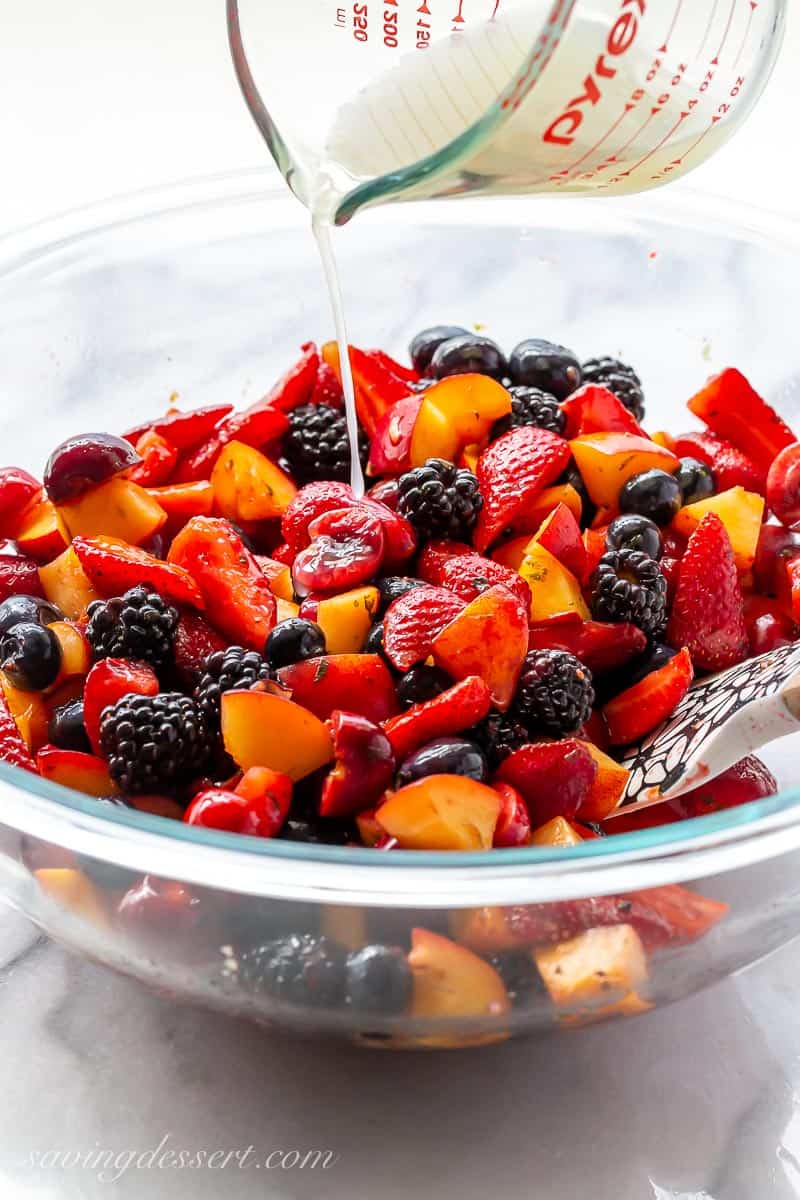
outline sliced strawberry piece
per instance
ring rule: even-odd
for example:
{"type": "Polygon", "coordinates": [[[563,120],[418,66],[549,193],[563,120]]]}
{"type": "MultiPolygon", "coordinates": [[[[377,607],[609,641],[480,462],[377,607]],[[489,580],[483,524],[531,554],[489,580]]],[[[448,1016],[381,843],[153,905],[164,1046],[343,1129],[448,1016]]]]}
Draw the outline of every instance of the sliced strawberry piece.
{"type": "Polygon", "coordinates": [[[528,648],[529,601],[524,602],[502,583],[479,593],[439,634],[433,644],[433,660],[455,680],[479,675],[489,688],[493,704],[502,712],[510,707],[528,648]]]}
{"type": "Polygon", "coordinates": [[[434,585],[441,585],[443,573],[446,563],[452,558],[460,556],[471,556],[475,554],[473,547],[466,543],[448,540],[434,540],[427,544],[420,555],[417,564],[416,575],[425,582],[434,585]]]}
{"type": "Polygon", "coordinates": [[[344,409],[344,398],[340,381],[333,369],[326,362],[320,362],[317,371],[316,379],[308,403],[317,405],[321,404],[339,410],[344,409]]]}
{"type": "Polygon", "coordinates": [[[384,730],[392,747],[397,762],[401,762],[415,750],[437,738],[458,734],[470,728],[488,714],[491,704],[490,692],[483,680],[478,677],[469,677],[456,684],[430,701],[413,706],[407,712],[395,717],[384,723],[384,730]]]}
{"type": "Polygon", "coordinates": [[[637,422],[632,414],[615,394],[601,386],[589,384],[582,387],[572,394],[561,405],[561,409],[566,413],[567,423],[565,434],[568,438],[599,432],[612,432],[631,433],[641,437],[647,436],[637,422]]]}
{"type": "Polygon", "coordinates": [[[415,369],[399,362],[386,352],[379,349],[374,349],[368,352],[374,361],[398,378],[408,383],[415,383],[419,381],[419,374],[415,369]]]}
{"type": "Polygon", "coordinates": [[[383,660],[376,654],[349,654],[325,655],[291,664],[278,670],[277,674],[281,683],[289,689],[293,700],[324,721],[329,719],[332,713],[346,703],[348,712],[358,714],[378,724],[397,714],[398,706],[393,678],[383,660]]]}
{"type": "Polygon", "coordinates": [[[148,584],[165,599],[175,604],[192,606],[202,610],[205,606],[201,591],[189,573],[182,568],[167,563],[119,539],[75,537],[72,544],[83,569],[98,592],[107,597],[119,596],[129,589],[143,583],[148,584]]]}
{"type": "Polygon", "coordinates": [[[566,739],[558,742],[548,742],[526,745],[513,752],[502,762],[495,776],[495,782],[510,784],[520,792],[527,806],[532,827],[536,828],[559,816],[569,820],[576,816],[582,803],[589,795],[597,773],[597,765],[588,749],[574,739],[566,739]]]}
{"type": "Polygon", "coordinates": [[[398,475],[411,469],[411,444],[414,427],[423,401],[423,394],[413,393],[396,402],[377,423],[375,433],[371,443],[369,461],[369,474],[374,475],[398,475]]]}
{"type": "Polygon", "coordinates": [[[678,584],[668,628],[668,641],[677,648],[688,646],[695,668],[711,671],[723,670],[744,660],[748,655],[748,639],[744,616],[744,602],[730,541],[724,525],[716,513],[708,512],[690,538],[678,572],[678,584]]]}
{"type": "Polygon", "coordinates": [[[126,478],[143,487],[156,486],[167,483],[177,462],[179,451],[162,436],[150,429],[142,435],[134,445],[142,460],[126,472],[126,478]]]}
{"type": "Polygon", "coordinates": [[[0,468],[0,537],[13,537],[18,527],[20,514],[27,504],[41,493],[42,485],[27,472],[20,468],[12,467],[0,468]]]}
{"type": "Polygon", "coordinates": [[[697,941],[729,913],[729,904],[703,896],[677,883],[631,893],[628,899],[644,913],[648,913],[650,918],[650,929],[644,933],[639,929],[646,951],[651,952],[665,944],[676,945],[697,941]],[[659,924],[667,928],[664,936],[658,936],[655,931],[659,924]]]}
{"type": "Polygon", "coordinates": [[[195,613],[189,611],[182,613],[176,631],[174,645],[175,666],[188,688],[192,688],[197,684],[206,658],[211,654],[227,648],[227,642],[209,625],[207,621],[195,613]]]}
{"type": "Polygon", "coordinates": [[[286,413],[302,405],[310,402],[318,379],[318,370],[322,364],[317,346],[312,341],[301,346],[301,355],[297,362],[277,381],[263,399],[257,402],[246,412],[254,412],[267,407],[286,413]]]}
{"type": "Polygon", "coordinates": [[[792,613],[796,622],[800,623],[800,556],[786,561],[786,573],[790,589],[792,609],[792,613]]]}
{"type": "Polygon", "coordinates": [[[637,684],[621,693],[604,707],[603,712],[608,728],[611,745],[626,746],[638,741],[669,718],[688,691],[693,679],[692,661],[688,649],[684,649],[661,668],[651,673],[637,684]]]}
{"type": "Polygon", "coordinates": [[[431,653],[436,638],[442,630],[465,606],[464,601],[450,591],[432,586],[425,586],[414,589],[397,599],[389,606],[384,619],[384,647],[386,655],[398,670],[406,671],[416,663],[421,662],[431,653]]]}
{"type": "Polygon", "coordinates": [[[583,537],[586,553],[585,579],[589,579],[598,565],[601,557],[606,553],[608,548],[606,542],[607,525],[600,529],[584,529],[583,537]]]}
{"type": "Polygon", "coordinates": [[[0,555],[0,602],[12,595],[24,594],[38,596],[44,595],[37,563],[32,559],[15,555],[0,555]]]}
{"type": "Polygon", "coordinates": [[[576,620],[570,623],[551,621],[538,622],[531,627],[529,637],[529,650],[556,649],[571,653],[593,671],[599,673],[621,667],[646,650],[648,640],[639,628],[627,623],[614,624],[594,621],[581,621],[575,613],[576,620]]]}
{"type": "Polygon", "coordinates": [[[524,799],[516,789],[507,783],[495,783],[494,790],[501,796],[502,806],[494,833],[493,848],[511,848],[528,844],[531,832],[530,817],[524,799]]]}
{"type": "Polygon", "coordinates": [[[220,422],[232,412],[233,404],[223,404],[201,408],[188,412],[171,411],[164,416],[128,431],[123,437],[135,446],[141,436],[150,431],[162,437],[172,446],[180,452],[185,452],[207,440],[220,422]]]}
{"type": "MultiPolygon", "coordinates": [[[[388,368],[382,355],[350,346],[348,350],[354,386],[356,406],[359,421],[370,438],[374,437],[380,422],[388,410],[398,401],[409,395],[411,388],[408,381],[397,376],[394,371],[388,368]]],[[[341,374],[338,347],[335,342],[328,342],[322,348],[322,356],[341,380],[341,374]]]]}
{"type": "Polygon", "coordinates": [[[12,766],[19,767],[36,773],[37,767],[31,754],[10,711],[4,692],[0,688],[0,760],[12,766]]]}
{"type": "Polygon", "coordinates": [[[331,481],[311,483],[302,488],[291,502],[282,517],[281,528],[288,547],[295,554],[310,544],[308,529],[312,522],[326,512],[347,507],[358,503],[350,485],[339,482],[331,481]]]}
{"type": "Polygon", "coordinates": [[[677,437],[673,446],[674,452],[681,457],[691,457],[703,462],[712,469],[717,490],[723,492],[737,485],[763,495],[765,487],[766,474],[751,458],[729,442],[710,433],[694,431],[677,437]]]}
{"type": "Polygon", "coordinates": [[[234,643],[262,651],[267,636],[276,621],[276,600],[256,560],[227,521],[213,518],[193,517],[172,543],[168,557],[169,563],[187,569],[197,584],[216,627],[234,643]]]}
{"type": "Polygon", "coordinates": [[[206,443],[200,446],[180,462],[175,473],[175,481],[179,483],[194,482],[208,479],[224,447],[234,440],[256,449],[282,436],[290,426],[285,413],[261,401],[258,406],[254,406],[244,412],[235,414],[226,419],[206,443]]]}
{"type": "Polygon", "coordinates": [[[158,679],[153,670],[145,664],[121,659],[106,658],[99,661],[90,670],[86,680],[83,698],[84,724],[95,754],[101,755],[100,740],[100,724],[103,711],[128,694],[155,696],[159,691],[158,679]]]}
{"type": "Polygon", "coordinates": [[[204,790],[195,795],[182,816],[186,824],[254,837],[269,838],[276,836],[288,816],[292,795],[292,782],[289,777],[264,767],[255,767],[246,772],[234,792],[218,787],[204,790]]]}
{"type": "Polygon", "coordinates": [[[511,430],[492,444],[481,455],[476,469],[484,504],[479,516],[474,535],[475,546],[482,552],[524,513],[543,489],[555,482],[567,466],[570,458],[570,448],[566,441],[550,431],[528,426],[511,430]]]}
{"type": "Polygon", "coordinates": [[[474,553],[455,556],[447,559],[441,570],[440,585],[460,596],[468,602],[486,590],[497,585],[502,585],[509,589],[524,605],[526,612],[530,610],[531,594],[529,585],[520,575],[499,563],[474,553]]]}
{"type": "Polygon", "coordinates": [[[762,471],[767,472],[773,460],[784,447],[798,439],[771,406],[767,404],[738,370],[730,368],[710,380],[707,385],[688,402],[689,409],[715,433],[730,442],[754,461],[762,471]]]}

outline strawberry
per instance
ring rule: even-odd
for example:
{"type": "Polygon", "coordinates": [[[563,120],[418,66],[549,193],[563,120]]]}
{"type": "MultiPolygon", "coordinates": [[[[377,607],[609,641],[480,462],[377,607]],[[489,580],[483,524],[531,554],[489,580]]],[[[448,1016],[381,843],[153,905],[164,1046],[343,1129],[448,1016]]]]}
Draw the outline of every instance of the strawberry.
{"type": "Polygon", "coordinates": [[[607,525],[600,529],[584,529],[583,537],[586,553],[585,579],[590,579],[601,558],[607,551],[606,537],[607,525]]]}
{"type": "Polygon", "coordinates": [[[322,404],[340,410],[344,408],[344,398],[340,381],[337,375],[327,363],[321,361],[318,366],[315,383],[308,404],[322,404]]]}
{"type": "Polygon", "coordinates": [[[689,540],[686,552],[679,566],[677,589],[668,628],[668,641],[677,648],[688,646],[695,668],[711,671],[723,670],[744,660],[748,654],[748,639],[744,616],[744,602],[729,537],[721,520],[715,513],[709,512],[704,517],[689,540]]]}
{"type": "MultiPolygon", "coordinates": [[[[392,368],[387,365],[387,357],[380,352],[366,351],[350,345],[348,351],[353,380],[357,413],[360,423],[370,438],[374,437],[380,422],[390,408],[398,401],[409,395],[411,388],[409,381],[398,376],[392,368]]],[[[328,342],[322,348],[322,357],[341,379],[338,345],[334,342],[328,342]]]]}
{"type": "Polygon", "coordinates": [[[171,411],[164,416],[128,431],[123,436],[134,446],[145,433],[152,432],[162,437],[172,446],[180,452],[184,452],[206,441],[220,422],[232,412],[233,404],[223,404],[198,409],[188,412],[171,411]]]}
{"type": "Polygon", "coordinates": [[[482,592],[496,585],[503,585],[513,592],[529,612],[531,601],[531,594],[529,585],[521,576],[509,568],[475,553],[453,556],[445,562],[441,570],[439,582],[441,586],[453,592],[469,602],[482,592]]]}
{"type": "Polygon", "coordinates": [[[567,739],[557,742],[544,742],[523,746],[509,755],[501,764],[495,776],[495,782],[509,783],[521,793],[527,806],[532,827],[536,828],[554,818],[560,816],[570,820],[578,813],[581,803],[589,796],[597,771],[597,765],[589,750],[574,739],[567,739]]]}
{"type": "Polygon", "coordinates": [[[194,688],[198,681],[206,658],[214,652],[226,649],[228,643],[201,617],[189,610],[181,614],[176,631],[174,645],[175,667],[188,688],[194,688]]]}
{"type": "Polygon", "coordinates": [[[689,410],[704,422],[717,435],[727,440],[752,459],[765,474],[772,462],[783,448],[796,440],[795,436],[771,406],[763,400],[739,371],[729,368],[710,380],[707,385],[688,402],[689,410]]]}
{"type": "Polygon", "coordinates": [[[126,478],[143,487],[157,486],[167,483],[177,462],[179,452],[170,442],[161,435],[152,430],[148,430],[136,441],[135,448],[142,460],[126,472],[126,478]]]}
{"type": "Polygon", "coordinates": [[[462,542],[447,540],[434,540],[426,544],[420,555],[417,563],[416,576],[426,582],[437,586],[441,585],[443,570],[448,560],[457,556],[472,555],[476,553],[470,545],[462,542]]]}
{"type": "Polygon", "coordinates": [[[356,503],[356,498],[350,486],[342,482],[327,481],[311,483],[302,488],[288,506],[282,518],[281,525],[282,533],[288,547],[294,554],[310,545],[308,530],[311,523],[326,512],[347,507],[356,503]]]}
{"type": "Polygon", "coordinates": [[[607,724],[611,744],[625,746],[638,741],[669,718],[688,691],[693,679],[692,661],[688,649],[684,649],[662,667],[646,676],[643,680],[621,693],[608,703],[602,710],[607,724]]]}
{"type": "Polygon", "coordinates": [[[792,613],[795,620],[800,624],[800,557],[796,557],[786,561],[786,574],[790,590],[791,597],[792,613]]]}
{"type": "Polygon", "coordinates": [[[389,606],[384,619],[384,647],[386,655],[398,670],[406,671],[416,663],[421,662],[431,653],[436,638],[446,625],[464,609],[465,603],[461,598],[442,588],[425,586],[414,589],[397,599],[389,606]]]}
{"type": "Polygon", "coordinates": [[[377,724],[397,714],[398,705],[392,675],[382,659],[376,654],[352,653],[346,654],[324,655],[294,663],[278,669],[277,678],[291,693],[292,699],[322,720],[328,720],[333,712],[346,702],[348,712],[363,716],[377,724]]]}
{"type": "Polygon", "coordinates": [[[196,517],[190,520],[173,542],[168,555],[168,562],[188,570],[197,584],[217,628],[234,643],[262,651],[276,618],[276,600],[263,573],[254,557],[228,522],[220,519],[196,517]]]}
{"type": "Polygon", "coordinates": [[[567,467],[570,457],[569,443],[550,431],[530,426],[524,426],[511,430],[489,446],[480,456],[477,466],[477,475],[484,504],[479,516],[474,535],[475,547],[484,552],[500,534],[524,514],[539,493],[557,479],[567,467]]]}
{"type": "MultiPolygon", "coordinates": [[[[286,413],[310,401],[318,380],[318,372],[321,362],[319,351],[315,343],[309,342],[302,345],[300,358],[273,386],[267,394],[253,405],[246,412],[254,412],[266,407],[286,413]]],[[[243,440],[237,433],[238,440],[243,440]]]]}
{"type": "Polygon", "coordinates": [[[37,565],[32,559],[15,555],[1,554],[0,559],[0,602],[12,595],[22,594],[38,596],[44,595],[37,565]]]}
{"type": "Polygon", "coordinates": [[[736,486],[742,486],[746,490],[764,494],[766,473],[746,454],[724,439],[709,433],[693,431],[678,437],[674,442],[673,451],[681,457],[691,457],[703,462],[712,469],[717,490],[722,492],[736,486]]]}
{"type": "Polygon", "coordinates": [[[17,467],[0,468],[0,537],[13,537],[19,525],[19,515],[28,503],[41,493],[41,484],[27,472],[17,467]]]}
{"type": "Polygon", "coordinates": [[[263,767],[254,767],[246,772],[233,791],[220,787],[204,790],[196,794],[182,816],[186,824],[257,837],[268,838],[276,836],[288,815],[292,797],[292,780],[287,776],[263,767]]]}
{"type": "Polygon", "coordinates": [[[175,482],[181,483],[194,482],[209,478],[224,447],[232,441],[237,441],[254,448],[259,448],[279,437],[288,429],[289,423],[285,413],[263,401],[240,413],[233,414],[221,424],[208,440],[180,462],[175,473],[175,482]]]}
{"type": "Polygon", "coordinates": [[[95,754],[101,754],[100,741],[100,722],[103,711],[127,694],[154,696],[159,693],[159,683],[154,671],[147,665],[120,659],[107,658],[99,661],[90,670],[86,680],[83,699],[84,722],[89,739],[95,754]]]}
{"type": "Polygon", "coordinates": [[[121,595],[130,588],[145,582],[171,603],[203,609],[205,605],[201,591],[187,570],[168,564],[139,548],[117,539],[74,537],[72,546],[83,568],[96,590],[102,595],[109,597],[121,595]]]}
{"type": "Polygon", "coordinates": [[[408,711],[385,722],[383,727],[390,743],[397,762],[401,762],[412,752],[436,738],[451,736],[470,728],[488,714],[492,702],[489,689],[480,677],[474,676],[464,679],[431,700],[411,707],[408,711]]]}
{"type": "Polygon", "coordinates": [[[568,397],[560,406],[567,418],[566,436],[570,438],[577,436],[599,432],[610,432],[631,433],[641,437],[647,436],[636,421],[634,417],[614,393],[601,386],[589,384],[582,387],[568,397]]]}
{"type": "Polygon", "coordinates": [[[374,361],[396,377],[408,383],[416,383],[420,379],[418,372],[413,368],[400,363],[385,351],[378,349],[373,349],[368,352],[374,361]]]}
{"type": "Polygon", "coordinates": [[[36,765],[13,717],[10,710],[4,693],[0,688],[0,760],[12,766],[19,767],[36,773],[36,765]]]}
{"type": "Polygon", "coordinates": [[[529,650],[556,649],[572,653],[591,670],[599,673],[623,666],[646,649],[647,639],[639,628],[627,623],[606,623],[589,620],[583,622],[575,613],[575,620],[569,622],[552,620],[539,622],[531,627],[529,635],[529,650]]]}

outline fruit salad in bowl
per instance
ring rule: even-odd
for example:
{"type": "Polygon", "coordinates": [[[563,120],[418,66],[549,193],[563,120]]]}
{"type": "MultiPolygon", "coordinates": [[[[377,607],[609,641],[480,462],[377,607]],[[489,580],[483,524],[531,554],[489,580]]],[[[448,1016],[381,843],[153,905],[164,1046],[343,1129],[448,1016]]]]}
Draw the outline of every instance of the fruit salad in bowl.
{"type": "Polygon", "coordinates": [[[9,898],[57,937],[151,983],[259,1020],[353,1034],[379,1044],[446,1046],[498,1040],[520,1030],[636,1015],[751,960],[780,934],[765,930],[763,908],[739,905],[730,883],[745,860],[750,887],[776,892],[795,834],[793,812],[769,766],[751,755],[696,789],[645,809],[631,805],[629,751],[668,722],[696,682],[793,643],[800,632],[800,443],[751,370],[702,371],[668,421],[651,418],[644,369],[609,346],[602,358],[532,335],[504,343],[465,325],[439,324],[414,332],[405,350],[350,347],[359,438],[350,446],[337,344],[306,342],[265,394],[248,403],[139,405],[133,421],[62,429],[38,467],[25,455],[0,471],[0,767],[6,815],[0,830],[0,882],[9,898]]]}

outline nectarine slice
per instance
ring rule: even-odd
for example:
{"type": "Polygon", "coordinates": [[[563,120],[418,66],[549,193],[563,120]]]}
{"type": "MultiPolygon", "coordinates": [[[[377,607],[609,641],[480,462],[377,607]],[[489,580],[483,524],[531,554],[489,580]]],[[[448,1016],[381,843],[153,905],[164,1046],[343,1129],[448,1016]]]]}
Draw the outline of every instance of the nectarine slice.
{"type": "Polygon", "coordinates": [[[594,759],[598,769],[591,789],[587,797],[580,803],[577,815],[581,821],[600,822],[618,807],[624,796],[630,774],[629,770],[606,754],[590,741],[584,741],[580,743],[587,749],[594,759]]]}
{"type": "Polygon", "coordinates": [[[34,753],[47,741],[49,716],[45,701],[40,693],[32,692],[24,692],[14,687],[4,675],[0,674],[0,683],[8,709],[16,724],[19,733],[29,750],[34,753]]]}
{"type": "Polygon", "coordinates": [[[296,487],[288,476],[257,449],[234,440],[224,447],[214,467],[211,477],[218,509],[222,515],[234,522],[258,521],[281,516],[297,493],[296,487]]]}
{"type": "Polygon", "coordinates": [[[530,844],[537,847],[554,846],[565,847],[579,844],[584,840],[571,823],[562,817],[556,817],[531,832],[530,844]]]}
{"type": "Polygon", "coordinates": [[[167,520],[167,513],[146,490],[127,479],[116,476],[85,493],[75,500],[61,505],[58,510],[72,537],[78,536],[93,537],[104,536],[121,539],[133,545],[139,545],[158,531],[167,520]]]}
{"type": "Polygon", "coordinates": [[[645,952],[637,931],[630,925],[624,924],[590,929],[569,940],[536,951],[535,960],[553,1002],[559,1007],[577,1009],[608,1004],[634,993],[647,981],[648,972],[645,952]]]}
{"type": "Polygon", "coordinates": [[[332,738],[326,725],[300,705],[276,695],[265,692],[235,690],[224,694],[221,703],[221,723],[225,748],[237,764],[244,770],[257,766],[263,766],[289,776],[293,781],[301,780],[333,759],[332,738]]]}
{"type": "Polygon", "coordinates": [[[678,459],[672,452],[646,438],[624,433],[596,433],[575,438],[569,443],[572,453],[591,499],[598,506],[613,509],[617,505],[620,492],[627,481],[639,473],[655,468],[671,473],[677,469],[678,459]]]}
{"type": "Polygon", "coordinates": [[[357,653],[363,649],[373,623],[373,615],[378,608],[379,598],[377,588],[365,585],[318,601],[316,615],[312,619],[318,623],[325,633],[326,647],[329,654],[348,654],[357,653]]]}
{"type": "Polygon", "coordinates": [[[445,378],[427,390],[415,422],[411,442],[410,458],[412,466],[421,466],[428,458],[437,457],[457,462],[464,447],[482,443],[489,433],[494,422],[511,412],[511,398],[509,392],[490,377],[478,374],[468,373],[445,378]]]}
{"type": "Polygon", "coordinates": [[[441,935],[416,927],[412,932],[408,961],[413,974],[413,989],[410,1016],[414,1018],[455,1018],[502,1017],[510,1012],[511,1005],[506,989],[498,973],[491,965],[468,949],[441,935]]]}
{"type": "Polygon", "coordinates": [[[589,619],[590,614],[583,597],[580,585],[576,577],[551,554],[545,547],[538,543],[533,543],[529,546],[518,573],[528,582],[532,596],[530,618],[532,622],[543,621],[555,616],[572,612],[577,613],[583,621],[589,619]]]}
{"type": "Polygon", "coordinates": [[[55,506],[45,496],[32,500],[20,517],[20,523],[15,539],[22,553],[40,563],[48,562],[62,553],[69,544],[70,535],[55,506]]]}
{"type": "Polygon", "coordinates": [[[500,797],[494,790],[474,780],[454,775],[431,775],[399,789],[376,810],[375,817],[381,827],[404,849],[433,850],[490,850],[501,805],[500,797]]]}
{"type": "Polygon", "coordinates": [[[729,537],[738,569],[744,572],[750,570],[755,559],[761,528],[765,504],[764,498],[756,493],[747,491],[739,485],[709,498],[684,507],[677,514],[673,523],[675,530],[686,538],[690,537],[708,511],[716,513],[724,525],[729,537]]]}
{"type": "Polygon", "coordinates": [[[52,622],[49,627],[56,637],[61,647],[62,657],[61,667],[54,687],[58,686],[68,679],[86,675],[90,669],[92,655],[91,648],[85,636],[77,626],[65,621],[52,622]]]}
{"type": "Polygon", "coordinates": [[[43,892],[55,902],[78,917],[100,928],[108,927],[109,922],[97,889],[88,877],[82,872],[73,868],[40,868],[33,873],[43,892]]]}
{"type": "Polygon", "coordinates": [[[497,585],[481,593],[438,634],[433,646],[434,661],[454,679],[459,680],[475,675],[481,676],[489,689],[494,705],[501,711],[507,710],[511,704],[528,647],[528,617],[525,604],[505,586],[497,585]]]}
{"type": "Polygon", "coordinates": [[[39,575],[45,597],[59,608],[69,620],[77,620],[84,615],[90,603],[100,598],[83,568],[72,545],[51,562],[39,568],[39,575]]]}
{"type": "Polygon", "coordinates": [[[99,798],[117,796],[121,793],[118,785],[110,778],[107,762],[93,755],[76,751],[66,750],[52,746],[46,746],[37,753],[37,767],[42,778],[79,792],[99,798]]]}

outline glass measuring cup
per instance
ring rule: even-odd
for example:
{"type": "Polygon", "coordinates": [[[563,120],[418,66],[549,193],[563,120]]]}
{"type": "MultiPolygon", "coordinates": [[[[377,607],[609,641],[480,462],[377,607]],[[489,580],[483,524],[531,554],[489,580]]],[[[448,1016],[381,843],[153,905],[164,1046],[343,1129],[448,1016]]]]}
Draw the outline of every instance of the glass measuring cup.
{"type": "Polygon", "coordinates": [[[295,0],[275,7],[264,0],[227,0],[229,36],[235,65],[248,104],[290,188],[320,218],[342,224],[361,207],[391,200],[472,194],[557,192],[615,194],[646,190],[685,173],[709,157],[739,126],[761,93],[782,41],[787,0],[295,0]]]}

